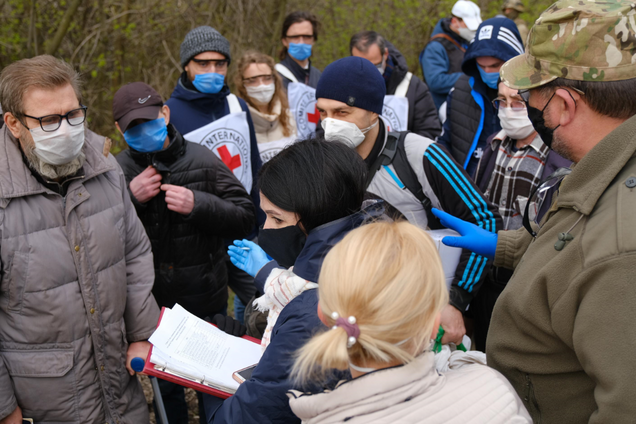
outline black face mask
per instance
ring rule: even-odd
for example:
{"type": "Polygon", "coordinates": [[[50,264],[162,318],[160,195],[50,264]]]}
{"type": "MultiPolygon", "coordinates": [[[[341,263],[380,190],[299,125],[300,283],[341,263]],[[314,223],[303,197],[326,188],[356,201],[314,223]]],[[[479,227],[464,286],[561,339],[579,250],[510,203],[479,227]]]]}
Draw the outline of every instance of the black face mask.
{"type": "Polygon", "coordinates": [[[553,133],[559,126],[554,128],[550,128],[545,125],[545,121],[543,115],[545,110],[556,93],[556,91],[550,98],[543,109],[541,110],[533,107],[526,103],[528,116],[534,128],[544,143],[550,148],[552,144],[553,138],[553,133]]]}
{"type": "Polygon", "coordinates": [[[304,246],[306,241],[306,234],[296,225],[275,229],[265,229],[261,227],[259,230],[258,241],[259,246],[281,266],[285,268],[289,268],[293,266],[304,246]]]}

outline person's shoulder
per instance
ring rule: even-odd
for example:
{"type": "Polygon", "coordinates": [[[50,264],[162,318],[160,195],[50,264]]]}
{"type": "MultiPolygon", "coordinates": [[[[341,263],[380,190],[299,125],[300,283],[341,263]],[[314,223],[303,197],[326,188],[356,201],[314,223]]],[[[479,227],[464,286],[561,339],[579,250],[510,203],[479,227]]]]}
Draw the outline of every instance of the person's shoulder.
{"type": "Polygon", "coordinates": [[[292,326],[300,328],[308,328],[312,329],[322,324],[318,317],[317,312],[318,302],[317,289],[311,289],[303,292],[286,305],[282,310],[277,320],[275,327],[279,328],[292,326]]]}

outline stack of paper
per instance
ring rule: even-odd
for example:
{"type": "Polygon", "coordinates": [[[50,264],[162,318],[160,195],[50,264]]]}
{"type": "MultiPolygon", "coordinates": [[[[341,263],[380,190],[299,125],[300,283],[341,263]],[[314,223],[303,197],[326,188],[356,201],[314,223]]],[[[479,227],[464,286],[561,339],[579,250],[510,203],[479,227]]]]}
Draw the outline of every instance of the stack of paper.
{"type": "Polygon", "coordinates": [[[171,309],[165,308],[160,324],[149,340],[153,346],[150,361],[156,369],[185,379],[209,386],[228,393],[233,393],[238,389],[239,383],[234,380],[232,376],[234,372],[258,363],[262,354],[260,345],[244,339],[227,334],[215,327],[193,315],[177,304],[171,309]]]}

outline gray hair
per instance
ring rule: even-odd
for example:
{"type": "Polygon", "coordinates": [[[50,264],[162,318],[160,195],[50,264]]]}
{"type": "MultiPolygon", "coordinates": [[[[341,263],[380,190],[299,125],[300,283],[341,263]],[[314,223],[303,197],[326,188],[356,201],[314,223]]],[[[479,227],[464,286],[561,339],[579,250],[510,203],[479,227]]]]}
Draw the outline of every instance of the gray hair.
{"type": "Polygon", "coordinates": [[[374,44],[378,46],[382,55],[386,54],[386,40],[378,33],[374,31],[362,31],[357,33],[351,38],[350,43],[350,52],[351,54],[354,47],[361,52],[366,53],[370,47],[370,46],[374,44]]]}
{"type": "Polygon", "coordinates": [[[0,106],[5,113],[10,113],[17,117],[24,115],[23,104],[24,95],[32,86],[44,89],[51,89],[60,87],[70,84],[74,90],[78,100],[81,104],[81,83],[80,76],[71,65],[50,55],[42,55],[31,58],[19,60],[4,68],[0,74],[0,106]]]}

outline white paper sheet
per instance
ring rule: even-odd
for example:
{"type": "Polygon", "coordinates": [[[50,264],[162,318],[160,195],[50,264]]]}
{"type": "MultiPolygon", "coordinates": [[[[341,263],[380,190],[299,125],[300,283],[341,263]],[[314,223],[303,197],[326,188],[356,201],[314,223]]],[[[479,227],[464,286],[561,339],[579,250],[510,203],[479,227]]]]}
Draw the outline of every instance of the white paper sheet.
{"type": "Polygon", "coordinates": [[[183,307],[177,304],[171,309],[166,308],[159,326],[149,340],[153,346],[151,362],[165,367],[169,370],[188,375],[199,380],[204,380],[225,389],[229,392],[233,392],[237,389],[239,384],[231,377],[234,372],[258,363],[262,354],[260,345],[241,338],[229,335],[186,311],[183,307]]]}

